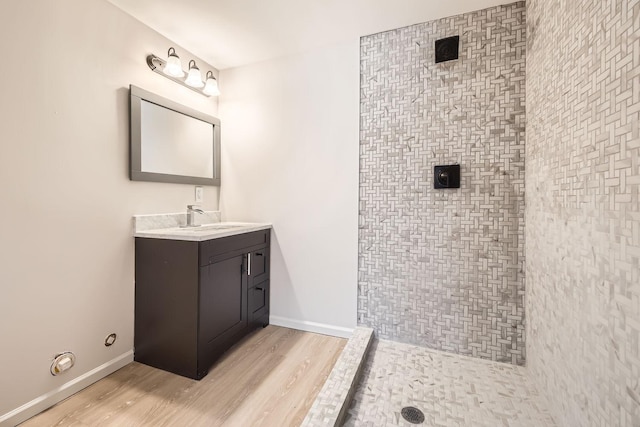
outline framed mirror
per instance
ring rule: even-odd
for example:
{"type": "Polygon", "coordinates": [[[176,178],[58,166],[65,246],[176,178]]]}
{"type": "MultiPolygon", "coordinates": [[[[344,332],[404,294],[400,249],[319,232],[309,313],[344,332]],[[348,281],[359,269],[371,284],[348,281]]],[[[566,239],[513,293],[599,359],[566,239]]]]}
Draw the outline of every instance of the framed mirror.
{"type": "Polygon", "coordinates": [[[220,186],[220,120],[132,85],[130,91],[130,180],[220,186]]]}

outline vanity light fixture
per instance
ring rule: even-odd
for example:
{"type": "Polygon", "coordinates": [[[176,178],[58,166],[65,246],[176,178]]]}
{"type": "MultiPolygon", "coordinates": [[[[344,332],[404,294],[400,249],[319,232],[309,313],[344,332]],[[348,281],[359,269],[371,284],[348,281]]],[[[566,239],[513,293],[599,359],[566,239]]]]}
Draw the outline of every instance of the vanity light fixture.
{"type": "Polygon", "coordinates": [[[185,83],[191,87],[200,88],[204,86],[202,79],[201,73],[194,60],[189,61],[189,69],[187,77],[185,83]]]}
{"type": "Polygon", "coordinates": [[[206,83],[204,88],[203,91],[206,95],[215,96],[219,96],[220,92],[218,87],[217,80],[213,75],[212,71],[208,71],[206,77],[206,83]]]}
{"type": "Polygon", "coordinates": [[[220,94],[216,78],[214,76],[212,71],[208,71],[206,75],[206,85],[202,79],[202,75],[194,60],[189,60],[189,68],[187,74],[182,68],[180,58],[176,53],[174,48],[171,47],[168,51],[167,61],[155,55],[151,54],[147,56],[147,64],[151,70],[167,78],[188,88],[206,96],[219,96],[220,94]]]}
{"type": "Polygon", "coordinates": [[[163,70],[164,73],[170,76],[177,77],[184,77],[184,73],[179,56],[175,52],[175,50],[172,46],[168,51],[168,58],[163,70]]]}

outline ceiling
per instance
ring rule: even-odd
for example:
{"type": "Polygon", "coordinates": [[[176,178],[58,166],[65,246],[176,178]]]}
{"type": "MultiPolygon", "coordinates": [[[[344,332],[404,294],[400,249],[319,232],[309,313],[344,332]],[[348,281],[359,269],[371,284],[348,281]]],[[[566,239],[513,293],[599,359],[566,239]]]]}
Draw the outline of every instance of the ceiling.
{"type": "Polygon", "coordinates": [[[269,0],[106,0],[219,69],[229,68],[295,54],[357,39],[362,36],[496,5],[510,3],[514,0],[269,0]]]}

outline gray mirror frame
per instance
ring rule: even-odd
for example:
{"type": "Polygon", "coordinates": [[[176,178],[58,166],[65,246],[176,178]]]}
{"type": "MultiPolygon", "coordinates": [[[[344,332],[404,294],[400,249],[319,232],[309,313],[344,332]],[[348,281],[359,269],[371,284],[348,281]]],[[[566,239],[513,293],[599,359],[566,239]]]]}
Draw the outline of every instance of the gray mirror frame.
{"type": "Polygon", "coordinates": [[[216,118],[157,95],[130,84],[130,180],[135,181],[144,181],[186,184],[220,186],[221,182],[220,175],[220,120],[216,118]],[[200,120],[212,124],[214,129],[213,136],[213,143],[214,169],[212,178],[208,178],[147,172],[143,172],[141,166],[141,104],[143,100],[200,120]]]}

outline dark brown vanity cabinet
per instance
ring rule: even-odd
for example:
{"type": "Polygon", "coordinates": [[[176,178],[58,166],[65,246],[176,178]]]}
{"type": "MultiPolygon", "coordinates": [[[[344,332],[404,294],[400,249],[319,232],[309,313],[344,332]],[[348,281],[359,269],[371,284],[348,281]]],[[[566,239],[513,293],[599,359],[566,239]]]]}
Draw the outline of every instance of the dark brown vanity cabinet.
{"type": "Polygon", "coordinates": [[[218,357],[254,328],[267,325],[269,321],[269,269],[270,229],[253,232],[199,242],[145,238],[136,238],[135,336],[134,341],[136,361],[194,379],[202,379],[218,357]]]}

